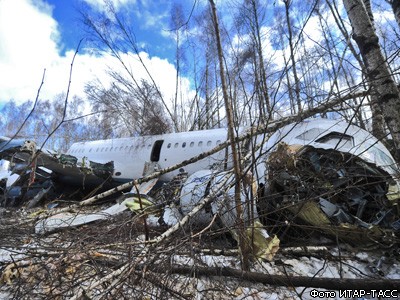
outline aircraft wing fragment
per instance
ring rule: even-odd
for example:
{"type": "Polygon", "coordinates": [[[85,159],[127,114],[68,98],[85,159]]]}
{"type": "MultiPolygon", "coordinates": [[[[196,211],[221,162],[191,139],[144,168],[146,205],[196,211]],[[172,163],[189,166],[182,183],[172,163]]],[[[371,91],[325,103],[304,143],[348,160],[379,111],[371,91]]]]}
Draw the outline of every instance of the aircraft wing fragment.
{"type": "MultiPolygon", "coordinates": [[[[39,186],[47,180],[61,181],[64,183],[72,183],[76,185],[87,186],[95,186],[109,182],[114,172],[114,165],[113,161],[105,163],[94,162],[84,158],[80,161],[74,156],[66,154],[60,154],[56,152],[45,149],[37,149],[35,142],[28,140],[24,141],[20,140],[11,140],[4,138],[0,138],[0,159],[4,159],[10,161],[10,171],[21,176],[14,185],[21,187],[24,191],[28,190],[35,182],[39,186]]],[[[20,194],[19,198],[23,199],[24,195],[20,194]]],[[[38,192],[43,190],[40,186],[38,192]]],[[[43,188],[47,189],[47,185],[43,188]]]]}
{"type": "Polygon", "coordinates": [[[89,184],[101,182],[105,179],[110,178],[114,171],[114,166],[113,161],[105,163],[94,162],[89,160],[84,159],[80,161],[74,156],[66,154],[59,154],[53,151],[36,149],[35,143],[31,141],[24,141],[26,142],[10,144],[0,153],[0,157],[11,161],[12,165],[11,168],[17,172],[23,170],[23,167],[27,168],[32,167],[40,168],[36,171],[38,172],[52,173],[55,178],[63,176],[64,179],[75,181],[84,181],[89,184]]]}

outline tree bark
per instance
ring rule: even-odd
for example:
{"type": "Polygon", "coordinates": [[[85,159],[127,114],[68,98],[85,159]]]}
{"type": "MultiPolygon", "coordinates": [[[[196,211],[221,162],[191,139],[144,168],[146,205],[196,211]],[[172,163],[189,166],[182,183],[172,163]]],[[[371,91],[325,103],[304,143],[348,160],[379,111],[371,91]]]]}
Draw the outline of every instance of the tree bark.
{"type": "MultiPolygon", "coordinates": [[[[356,290],[375,291],[378,293],[379,290],[383,291],[388,290],[387,296],[393,291],[395,298],[398,294],[399,290],[400,280],[390,279],[375,279],[361,278],[357,279],[323,278],[300,276],[292,276],[268,274],[256,272],[248,272],[227,267],[217,268],[212,267],[172,266],[168,271],[171,273],[188,275],[191,274],[195,274],[198,276],[220,276],[238,278],[252,282],[256,282],[275,286],[298,287],[321,288],[329,290],[356,290]]],[[[165,268],[161,269],[158,267],[150,267],[149,269],[155,272],[165,272],[165,268]]]]}
{"type": "MultiPolygon", "coordinates": [[[[379,39],[375,31],[367,9],[363,0],[343,0],[344,5],[351,23],[353,31],[353,38],[356,42],[360,50],[363,61],[366,67],[366,76],[371,88],[371,94],[378,99],[378,105],[382,111],[383,117],[393,139],[394,143],[396,149],[391,150],[399,149],[400,143],[400,100],[399,89],[395,83],[386,60],[383,55],[379,43],[379,39]]],[[[396,153],[393,153],[396,157],[398,160],[396,153]]]]}
{"type": "Polygon", "coordinates": [[[395,15],[396,22],[397,22],[400,28],[400,0],[393,0],[389,1],[392,7],[394,15],[395,15]]]}
{"type": "MultiPolygon", "coordinates": [[[[297,74],[296,62],[294,52],[295,51],[293,43],[293,38],[292,27],[289,13],[289,9],[292,2],[288,0],[284,0],[285,7],[286,19],[287,24],[290,53],[290,59],[292,63],[292,70],[295,83],[295,91],[298,114],[302,112],[302,108],[300,96],[300,81],[297,74]]],[[[289,85],[289,89],[291,88],[289,85]]]]}
{"type": "Polygon", "coordinates": [[[234,122],[233,118],[232,103],[229,98],[225,77],[223,53],[221,44],[219,27],[215,4],[213,0],[209,0],[214,24],[215,34],[218,53],[220,72],[221,83],[227,118],[228,126],[228,134],[232,153],[234,174],[235,176],[235,202],[237,217],[238,235],[239,245],[241,252],[242,268],[245,270],[249,270],[248,248],[245,241],[245,230],[243,218],[243,211],[241,201],[241,188],[240,184],[241,176],[241,171],[238,153],[236,146],[235,139],[234,122]]]}

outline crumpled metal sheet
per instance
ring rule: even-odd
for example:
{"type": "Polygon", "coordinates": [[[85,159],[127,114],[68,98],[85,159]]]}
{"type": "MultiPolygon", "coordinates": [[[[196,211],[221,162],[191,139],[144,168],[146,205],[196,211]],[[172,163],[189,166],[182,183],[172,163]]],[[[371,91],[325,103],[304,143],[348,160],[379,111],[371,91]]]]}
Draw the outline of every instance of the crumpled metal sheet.
{"type": "MultiPolygon", "coordinates": [[[[213,224],[218,224],[228,229],[234,238],[238,241],[237,220],[237,213],[235,199],[234,177],[232,172],[217,172],[209,170],[200,170],[187,178],[182,187],[177,201],[166,207],[162,217],[165,223],[169,225],[173,225],[178,222],[194,208],[198,205],[201,200],[208,196],[213,195],[212,201],[196,214],[192,217],[191,222],[197,226],[211,226],[217,216],[218,220],[213,224]],[[223,184],[226,189],[218,188],[223,184]]],[[[276,235],[269,235],[266,229],[259,220],[255,203],[252,199],[251,195],[257,195],[257,186],[251,175],[248,173],[242,181],[241,192],[242,218],[245,228],[245,238],[255,258],[271,261],[279,249],[280,241],[276,235]]]]}
{"type": "Polygon", "coordinates": [[[283,142],[277,146],[275,151],[271,153],[267,161],[267,184],[264,198],[260,199],[259,206],[261,214],[282,213],[281,217],[295,222],[299,220],[326,234],[337,237],[348,242],[357,244],[380,243],[387,245],[394,243],[400,234],[400,220],[399,205],[400,193],[398,181],[384,169],[357,156],[332,149],[319,149],[312,146],[288,145],[283,142]]]}
{"type": "Polygon", "coordinates": [[[5,138],[0,138],[0,158],[10,161],[9,168],[11,174],[17,173],[20,177],[8,191],[3,191],[4,197],[1,199],[0,204],[7,206],[18,206],[33,198],[44,189],[47,189],[47,185],[48,180],[58,180],[61,176],[64,182],[69,182],[77,184],[81,183],[83,187],[88,186],[97,186],[108,182],[111,178],[114,172],[114,162],[100,163],[87,160],[85,161],[80,161],[74,156],[66,154],[59,154],[54,151],[38,148],[35,142],[28,140],[12,140],[5,138]]]}

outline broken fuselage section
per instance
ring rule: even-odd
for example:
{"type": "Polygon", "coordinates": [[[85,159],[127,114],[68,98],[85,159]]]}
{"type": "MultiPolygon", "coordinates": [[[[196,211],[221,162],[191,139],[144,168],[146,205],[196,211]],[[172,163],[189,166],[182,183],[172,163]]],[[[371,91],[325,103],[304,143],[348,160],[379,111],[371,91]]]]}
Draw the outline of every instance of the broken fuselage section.
{"type": "MultiPolygon", "coordinates": [[[[393,243],[399,235],[400,225],[398,168],[393,158],[384,145],[366,131],[356,126],[337,120],[313,119],[283,127],[270,136],[262,135],[254,136],[240,145],[241,156],[245,158],[243,163],[244,177],[252,175],[251,188],[240,198],[245,214],[250,214],[245,221],[253,219],[274,230],[268,234],[281,234],[287,226],[304,226],[353,242],[393,243]]],[[[8,142],[3,140],[2,157],[6,157],[17,167],[20,163],[29,170],[29,177],[43,178],[75,184],[79,186],[102,183],[117,184],[142,177],[145,173],[169,167],[208,151],[227,140],[226,128],[205,131],[176,133],[162,135],[77,143],[73,145],[67,154],[58,154],[48,151],[36,149],[32,143],[26,143],[3,146],[8,142]]],[[[176,208],[175,222],[178,222],[204,199],[216,192],[209,204],[199,211],[197,221],[205,225],[218,215],[223,224],[230,227],[237,214],[232,187],[216,191],[212,188],[229,175],[231,163],[229,150],[223,149],[183,167],[190,179],[181,180],[181,184],[173,187],[160,201],[168,205],[167,210],[171,208],[171,202],[176,208]]],[[[168,182],[180,175],[178,170],[162,175],[162,182],[168,182]]],[[[240,134],[246,131],[240,128],[240,134]]]]}
{"type": "Polygon", "coordinates": [[[66,154],[62,154],[46,149],[38,149],[35,142],[28,140],[12,140],[4,137],[0,139],[0,157],[2,162],[3,170],[1,196],[1,206],[19,206],[26,203],[28,208],[34,206],[48,194],[54,195],[63,193],[67,191],[65,184],[62,189],[54,186],[60,182],[64,184],[72,182],[82,188],[86,186],[91,187],[100,183],[110,186],[110,179],[114,170],[113,162],[103,163],[92,162],[86,158],[79,161],[76,157],[66,154]],[[59,193],[53,193],[55,189],[59,189],[59,193]]]}
{"type": "Polygon", "coordinates": [[[400,196],[398,167],[390,153],[383,144],[366,131],[356,126],[341,122],[329,120],[305,121],[306,122],[287,126],[277,131],[269,140],[272,150],[266,157],[265,184],[262,195],[258,201],[260,213],[265,224],[271,226],[281,226],[279,231],[290,226],[307,228],[306,231],[315,230],[354,244],[380,244],[388,246],[397,242],[400,232],[400,219],[399,202],[400,196]]]}

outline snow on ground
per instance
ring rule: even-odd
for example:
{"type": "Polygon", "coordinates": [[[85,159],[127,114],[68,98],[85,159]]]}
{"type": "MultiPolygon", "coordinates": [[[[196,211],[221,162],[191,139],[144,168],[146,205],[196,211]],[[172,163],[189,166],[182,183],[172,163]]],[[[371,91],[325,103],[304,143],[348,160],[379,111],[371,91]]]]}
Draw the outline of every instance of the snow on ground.
{"type": "MultiPolygon", "coordinates": [[[[160,249],[160,254],[150,253],[160,261],[160,265],[165,266],[165,274],[159,274],[170,282],[173,288],[190,299],[235,299],[240,300],[263,299],[378,299],[372,295],[365,295],[361,297],[349,297],[350,294],[339,294],[339,291],[331,291],[309,287],[296,287],[274,286],[248,281],[238,278],[218,276],[196,276],[195,266],[201,266],[215,268],[229,268],[240,270],[239,255],[235,248],[224,248],[222,243],[213,247],[222,249],[225,255],[217,255],[215,250],[208,252],[193,240],[193,246],[186,245],[170,255],[167,249],[160,249]],[[168,266],[193,266],[193,274],[187,275],[168,273],[168,266]]],[[[263,274],[330,278],[333,280],[341,278],[354,279],[366,278],[387,279],[400,279],[400,269],[399,254],[392,249],[386,249],[369,251],[352,248],[344,245],[339,249],[333,246],[281,248],[271,262],[265,261],[252,261],[251,271],[263,274]]],[[[16,261],[29,261],[29,251],[35,250],[35,253],[57,250],[63,255],[62,262],[78,263],[83,266],[89,253],[84,250],[89,238],[97,242],[105,240],[105,234],[111,227],[117,228],[119,233],[124,227],[129,229],[131,243],[136,245],[131,249],[139,253],[145,247],[143,232],[131,231],[134,227],[127,226],[127,219],[121,217],[121,223],[117,224],[115,220],[107,222],[90,224],[79,229],[54,234],[47,236],[30,235],[30,231],[26,231],[30,238],[18,237],[19,244],[12,243],[12,247],[9,240],[5,240],[0,247],[0,269],[3,273],[6,267],[16,261]],[[86,244],[79,244],[76,248],[72,248],[74,239],[82,237],[86,244]],[[71,253],[66,252],[62,249],[78,251],[71,253]],[[94,238],[91,233],[99,233],[94,238]],[[67,241],[63,238],[73,238],[67,241]],[[65,235],[71,232],[71,236],[65,235]]],[[[124,247],[116,248],[103,248],[100,243],[94,249],[97,254],[102,253],[110,262],[113,256],[117,260],[128,259],[128,252],[124,247]]],[[[15,279],[10,278],[10,282],[0,284],[0,299],[11,299],[15,295],[7,293],[15,279]]],[[[47,256],[42,261],[53,265],[57,265],[58,256],[47,256]]],[[[110,236],[113,242],[118,241],[118,237],[110,231],[110,236]]],[[[148,224],[157,225],[157,217],[148,224]]],[[[97,278],[101,278],[101,273],[96,273],[97,278]]],[[[154,296],[147,299],[158,299],[154,296]]],[[[383,299],[391,299],[390,296],[383,299]]]]}

